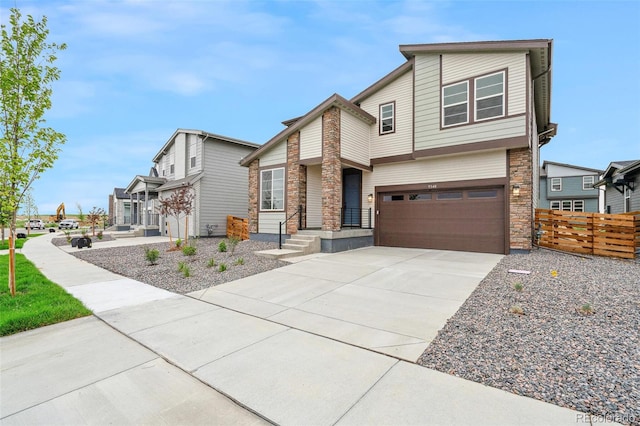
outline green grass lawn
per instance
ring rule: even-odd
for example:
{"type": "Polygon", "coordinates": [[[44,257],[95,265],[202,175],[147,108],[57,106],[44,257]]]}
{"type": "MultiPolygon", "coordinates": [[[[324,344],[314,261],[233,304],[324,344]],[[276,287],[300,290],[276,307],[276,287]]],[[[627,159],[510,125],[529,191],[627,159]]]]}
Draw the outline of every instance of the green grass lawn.
{"type": "MultiPolygon", "coordinates": [[[[33,238],[38,236],[45,235],[41,233],[33,233],[29,235],[27,239],[21,239],[23,238],[17,239],[15,241],[15,248],[18,249],[22,248],[24,244],[29,238],[33,238]]],[[[8,239],[6,237],[4,242],[0,240],[0,250],[5,250],[9,248],[9,244],[8,239]]]]}
{"type": "Polygon", "coordinates": [[[8,287],[8,271],[9,255],[0,255],[0,336],[4,336],[89,315],[92,313],[79,301],[69,294],[61,287],[49,280],[22,254],[16,254],[16,297],[11,296],[8,287]]]}

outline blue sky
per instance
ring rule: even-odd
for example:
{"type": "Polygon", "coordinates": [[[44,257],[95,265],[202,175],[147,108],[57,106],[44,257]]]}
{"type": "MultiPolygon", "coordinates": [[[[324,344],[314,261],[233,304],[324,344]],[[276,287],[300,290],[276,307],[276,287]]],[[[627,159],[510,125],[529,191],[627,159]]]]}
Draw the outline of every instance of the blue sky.
{"type": "Polygon", "coordinates": [[[85,213],[95,206],[107,209],[107,200],[114,187],[124,187],[138,174],[147,174],[157,152],[177,128],[193,128],[262,144],[283,128],[281,121],[303,114],[334,93],[350,98],[404,62],[397,45],[442,42],[554,38],[552,96],[552,121],[559,123],[558,136],[542,149],[541,159],[604,169],[613,160],[640,159],[640,2],[636,1],[369,1],[274,1],[137,0],[121,1],[81,0],[1,0],[0,20],[6,24],[8,8],[15,6],[37,18],[48,16],[49,40],[69,44],[57,62],[63,76],[54,86],[53,108],[47,114],[47,124],[68,136],[58,161],[34,185],[34,198],[41,215],[50,214],[63,201],[69,213],[75,213],[78,202],[85,213]]]}

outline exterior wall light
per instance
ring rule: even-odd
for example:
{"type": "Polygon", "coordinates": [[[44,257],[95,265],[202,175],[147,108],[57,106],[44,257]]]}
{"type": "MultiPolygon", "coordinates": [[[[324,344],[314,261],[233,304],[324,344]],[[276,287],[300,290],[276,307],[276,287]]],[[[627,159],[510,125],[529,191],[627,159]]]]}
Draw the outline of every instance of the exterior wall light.
{"type": "Polygon", "coordinates": [[[520,185],[516,184],[512,186],[512,192],[513,196],[519,196],[520,194],[520,185]]]}
{"type": "Polygon", "coordinates": [[[373,201],[373,195],[371,192],[369,195],[368,193],[367,199],[369,203],[372,203],[373,201]]]}

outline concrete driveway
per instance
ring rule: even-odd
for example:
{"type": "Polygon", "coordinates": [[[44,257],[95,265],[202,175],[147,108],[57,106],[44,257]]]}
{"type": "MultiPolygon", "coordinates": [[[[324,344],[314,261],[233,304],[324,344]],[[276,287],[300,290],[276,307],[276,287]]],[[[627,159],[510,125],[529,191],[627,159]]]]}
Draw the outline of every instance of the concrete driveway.
{"type": "Polygon", "coordinates": [[[361,249],[325,255],[264,273],[189,294],[195,298],[236,311],[266,319],[283,325],[414,362],[481,281],[495,266],[503,256],[494,254],[383,247],[369,247],[361,249]]]}

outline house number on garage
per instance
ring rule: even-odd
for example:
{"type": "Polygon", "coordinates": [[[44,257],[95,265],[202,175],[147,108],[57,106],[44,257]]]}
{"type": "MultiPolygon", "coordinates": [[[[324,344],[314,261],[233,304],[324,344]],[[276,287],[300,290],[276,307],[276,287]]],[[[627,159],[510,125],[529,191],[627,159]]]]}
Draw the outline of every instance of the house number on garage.
{"type": "Polygon", "coordinates": [[[435,189],[437,188],[437,184],[428,184],[427,187],[427,189],[435,189]]]}

